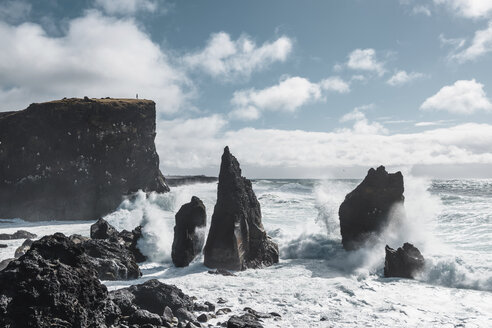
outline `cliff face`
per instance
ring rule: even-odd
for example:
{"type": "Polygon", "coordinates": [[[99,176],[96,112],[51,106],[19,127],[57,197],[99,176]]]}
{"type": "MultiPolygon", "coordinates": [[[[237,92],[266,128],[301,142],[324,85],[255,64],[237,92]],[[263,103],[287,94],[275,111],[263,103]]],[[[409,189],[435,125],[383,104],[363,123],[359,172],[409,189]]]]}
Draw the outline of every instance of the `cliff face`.
{"type": "Polygon", "coordinates": [[[19,217],[26,220],[55,220],[95,219],[112,211],[120,204],[124,195],[137,190],[165,192],[169,189],[159,169],[159,159],[154,145],[156,115],[154,102],[149,100],[117,99],[68,99],[38,104],[31,104],[26,110],[4,113],[0,117],[0,218],[10,218],[19,217]]]}

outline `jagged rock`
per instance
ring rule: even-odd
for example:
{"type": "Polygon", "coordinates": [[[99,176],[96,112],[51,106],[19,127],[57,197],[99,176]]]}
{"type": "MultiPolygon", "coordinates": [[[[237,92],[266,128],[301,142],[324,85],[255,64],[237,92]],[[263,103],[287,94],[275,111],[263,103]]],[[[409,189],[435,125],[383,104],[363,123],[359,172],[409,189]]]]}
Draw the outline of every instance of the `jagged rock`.
{"type": "Polygon", "coordinates": [[[374,236],[381,232],[384,227],[388,224],[392,208],[397,204],[401,204],[405,201],[403,194],[404,190],[403,177],[400,171],[392,174],[387,173],[383,165],[374,170],[372,167],[365,178],[353,191],[346,195],[345,199],[339,209],[340,227],[342,238],[343,247],[347,250],[353,250],[358,249],[374,236]]]}
{"type": "Polygon", "coordinates": [[[205,257],[204,263],[207,267],[231,270],[243,270],[247,268],[255,268],[271,265],[278,262],[279,253],[277,244],[274,243],[266,233],[261,222],[261,212],[260,205],[253,191],[251,181],[241,176],[240,166],[236,158],[230,153],[229,148],[225,147],[222,157],[218,186],[217,199],[212,218],[211,225],[204,252],[205,257]]]}
{"type": "Polygon", "coordinates": [[[98,272],[98,277],[103,280],[126,280],[139,278],[142,274],[138,266],[132,253],[124,246],[115,241],[99,239],[89,239],[81,244],[83,248],[88,256],[88,260],[98,272]]]}
{"type": "Polygon", "coordinates": [[[101,217],[99,220],[90,227],[90,237],[93,239],[115,239],[115,241],[118,237],[118,231],[110,224],[105,220],[101,217]]]}
{"type": "Polygon", "coordinates": [[[182,206],[175,216],[174,238],[172,246],[172,260],[176,267],[187,267],[191,261],[201,252],[205,239],[202,231],[197,231],[197,229],[202,228],[206,226],[206,208],[202,201],[197,197],[193,196],[190,202],[182,206]]]}
{"type": "Polygon", "coordinates": [[[183,309],[187,311],[193,311],[193,303],[192,299],[178,288],[172,285],[167,285],[155,279],[153,279],[145,282],[145,283],[118,290],[110,293],[113,300],[120,308],[124,316],[125,315],[130,315],[137,307],[159,315],[163,314],[166,307],[169,307],[174,315],[178,317],[177,312],[179,309],[183,309]]]}
{"type": "Polygon", "coordinates": [[[84,220],[97,219],[116,209],[125,195],[138,190],[164,192],[169,190],[159,169],[159,158],[154,145],[156,112],[154,101],[131,99],[77,99],[73,98],[31,105],[23,111],[1,113],[0,118],[0,218],[20,218],[31,221],[46,220],[84,220]]]}
{"type": "Polygon", "coordinates": [[[124,244],[134,256],[137,262],[138,263],[145,262],[148,258],[144,255],[142,253],[138,247],[138,241],[142,236],[142,226],[138,226],[130,232],[126,230],[120,231],[119,236],[120,240],[122,240],[124,244]]]}
{"type": "Polygon", "coordinates": [[[15,251],[14,256],[16,258],[18,258],[26,253],[30,248],[33,242],[31,239],[26,239],[22,244],[22,245],[18,247],[15,251]]]}
{"type": "Polygon", "coordinates": [[[211,274],[215,275],[230,276],[236,276],[235,274],[227,270],[223,269],[218,269],[214,270],[209,270],[208,273],[211,274]]]}
{"type": "Polygon", "coordinates": [[[418,249],[409,243],[404,243],[403,247],[399,247],[396,251],[387,245],[386,244],[385,250],[386,254],[385,258],[384,277],[400,277],[413,279],[416,273],[417,273],[423,269],[425,262],[424,258],[418,249]]]}
{"type": "Polygon", "coordinates": [[[104,327],[109,326],[116,322],[120,310],[109,299],[106,287],[100,283],[93,268],[86,260],[86,256],[81,246],[75,244],[62,234],[58,233],[51,236],[47,236],[33,243],[30,250],[20,258],[11,262],[7,268],[0,272],[0,327],[104,327]]]}
{"type": "Polygon", "coordinates": [[[14,258],[8,258],[6,259],[5,259],[1,261],[0,262],[0,271],[4,269],[8,266],[8,264],[14,260],[16,259],[14,258]]]}
{"type": "Polygon", "coordinates": [[[228,328],[263,328],[259,321],[254,315],[248,313],[240,316],[233,316],[228,320],[227,325],[228,328]]]}
{"type": "MultiPolygon", "coordinates": [[[[12,234],[8,234],[4,233],[0,234],[0,240],[6,240],[25,239],[32,239],[37,237],[37,235],[24,230],[19,230],[12,234]]],[[[0,216],[1,218],[1,213],[0,216]]],[[[1,204],[0,206],[1,208],[1,204]]]]}

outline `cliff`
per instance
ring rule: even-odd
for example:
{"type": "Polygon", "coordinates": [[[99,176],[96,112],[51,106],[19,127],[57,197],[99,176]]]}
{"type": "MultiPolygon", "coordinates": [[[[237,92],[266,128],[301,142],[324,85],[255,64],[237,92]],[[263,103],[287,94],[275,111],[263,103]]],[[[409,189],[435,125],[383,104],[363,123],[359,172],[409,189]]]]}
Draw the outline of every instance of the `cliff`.
{"type": "Polygon", "coordinates": [[[154,145],[156,112],[154,102],[149,100],[125,99],[85,99],[67,99],[30,105],[26,110],[0,114],[0,218],[12,218],[17,217],[27,220],[59,220],[96,219],[116,209],[125,195],[140,189],[147,191],[165,192],[169,189],[159,169],[159,158],[154,145]]]}

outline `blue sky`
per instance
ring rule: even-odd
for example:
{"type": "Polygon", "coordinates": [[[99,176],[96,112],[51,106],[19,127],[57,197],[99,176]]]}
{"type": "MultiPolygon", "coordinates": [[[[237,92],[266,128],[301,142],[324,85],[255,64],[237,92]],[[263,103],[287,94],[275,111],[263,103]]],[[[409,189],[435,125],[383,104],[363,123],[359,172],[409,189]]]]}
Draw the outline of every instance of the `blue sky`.
{"type": "Polygon", "coordinates": [[[152,0],[20,1],[0,0],[0,41],[5,47],[0,54],[0,111],[23,109],[30,103],[65,97],[135,97],[135,93],[157,102],[158,116],[156,141],[164,174],[216,173],[222,147],[228,144],[248,175],[254,177],[329,177],[362,176],[369,166],[383,165],[420,175],[439,176],[492,177],[492,0],[408,0],[270,1],[166,1],[152,0]]]}

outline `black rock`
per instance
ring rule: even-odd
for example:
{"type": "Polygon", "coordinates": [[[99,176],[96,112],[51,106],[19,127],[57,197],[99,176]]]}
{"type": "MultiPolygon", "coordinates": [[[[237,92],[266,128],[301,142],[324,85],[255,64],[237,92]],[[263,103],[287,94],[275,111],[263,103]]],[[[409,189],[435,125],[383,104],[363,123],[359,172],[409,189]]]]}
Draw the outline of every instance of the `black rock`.
{"type": "Polygon", "coordinates": [[[202,231],[197,231],[198,228],[204,228],[206,225],[206,208],[202,201],[197,197],[193,196],[190,202],[182,206],[175,216],[174,238],[172,246],[172,260],[176,267],[186,267],[201,251],[204,243],[204,235],[202,231]]]}
{"type": "MultiPolygon", "coordinates": [[[[6,240],[25,239],[32,239],[37,237],[37,235],[24,230],[19,230],[12,234],[8,234],[4,233],[0,234],[0,240],[6,240]]],[[[1,208],[1,203],[0,206],[1,208]]],[[[1,218],[1,213],[0,216],[1,218]]]]}
{"type": "Polygon", "coordinates": [[[118,237],[118,231],[110,224],[105,220],[101,218],[99,220],[90,227],[90,237],[93,239],[117,239],[118,237]]]}
{"type": "Polygon", "coordinates": [[[81,246],[75,244],[62,234],[47,236],[33,243],[31,249],[24,255],[10,263],[7,268],[0,272],[0,327],[102,327],[109,326],[116,322],[120,311],[108,297],[107,288],[99,282],[94,269],[86,260],[86,256],[81,246]]]}
{"type": "Polygon", "coordinates": [[[353,191],[346,195],[345,199],[339,209],[340,227],[343,246],[346,250],[354,250],[359,248],[372,238],[380,233],[389,222],[391,211],[396,204],[403,204],[404,200],[403,194],[404,190],[403,177],[400,171],[392,174],[387,173],[384,167],[380,166],[375,171],[372,167],[365,178],[353,191]]]}
{"type": "Polygon", "coordinates": [[[228,320],[227,325],[228,328],[263,328],[259,321],[254,315],[248,313],[240,316],[233,316],[228,320]]]}
{"type": "Polygon", "coordinates": [[[236,276],[235,274],[227,270],[223,269],[218,269],[214,270],[209,270],[208,273],[211,274],[215,275],[232,276],[236,276]]]}
{"type": "Polygon", "coordinates": [[[178,317],[177,312],[179,309],[183,309],[187,311],[193,311],[193,302],[192,298],[185,294],[178,288],[172,285],[168,285],[160,282],[155,279],[151,279],[142,284],[130,286],[130,287],[111,292],[111,296],[114,301],[120,308],[123,314],[128,315],[132,313],[132,309],[139,308],[146,310],[159,315],[163,315],[165,308],[169,307],[174,315],[178,317]]]}
{"type": "Polygon", "coordinates": [[[251,181],[241,176],[240,166],[236,158],[229,152],[229,148],[225,147],[222,157],[218,186],[217,199],[212,218],[211,225],[204,252],[204,263],[207,267],[231,270],[243,270],[247,268],[255,268],[271,265],[278,262],[279,254],[277,245],[267,235],[262,225],[260,205],[253,191],[251,181]]]}
{"type": "Polygon", "coordinates": [[[27,109],[15,112],[1,113],[0,118],[0,212],[0,218],[20,218],[31,221],[46,220],[84,220],[97,219],[116,209],[125,195],[139,190],[165,192],[169,189],[159,168],[159,158],[154,145],[156,112],[154,102],[147,100],[125,99],[64,99],[57,101],[30,105],[27,109]]]}
{"type": "Polygon", "coordinates": [[[137,262],[138,263],[145,262],[148,258],[144,255],[142,253],[138,247],[138,242],[141,237],[142,239],[142,226],[138,226],[130,232],[126,230],[124,230],[119,233],[119,237],[127,248],[134,256],[137,262]]]}
{"type": "Polygon", "coordinates": [[[128,321],[129,324],[134,324],[141,325],[148,324],[160,326],[163,322],[160,316],[156,314],[143,309],[138,309],[129,316],[128,321]]]}
{"type": "Polygon", "coordinates": [[[8,266],[8,264],[14,260],[16,259],[14,258],[8,258],[6,259],[5,259],[1,261],[0,262],[0,271],[4,269],[8,266]]]}
{"type": "Polygon", "coordinates": [[[122,280],[137,279],[142,275],[134,256],[127,248],[116,241],[105,240],[101,239],[89,239],[81,244],[85,252],[88,256],[88,260],[97,271],[99,279],[104,280],[122,280]]]}
{"type": "Polygon", "coordinates": [[[242,310],[250,314],[251,314],[256,317],[256,318],[261,319],[273,318],[273,315],[269,313],[261,312],[255,310],[249,307],[247,307],[242,310]]]}
{"type": "Polygon", "coordinates": [[[0,244],[0,248],[6,248],[9,246],[5,244],[0,244]]]}
{"type": "Polygon", "coordinates": [[[399,247],[396,251],[387,245],[386,244],[385,250],[386,254],[385,258],[384,277],[400,277],[413,279],[417,273],[423,269],[425,262],[424,258],[418,249],[409,243],[404,243],[403,247],[399,247]]]}
{"type": "Polygon", "coordinates": [[[22,245],[18,247],[15,251],[14,256],[16,258],[18,258],[26,253],[30,248],[33,242],[31,239],[26,239],[22,244],[22,245]]]}
{"type": "Polygon", "coordinates": [[[218,315],[223,315],[231,312],[233,311],[229,308],[220,308],[222,309],[218,309],[215,314],[218,315]]]}

